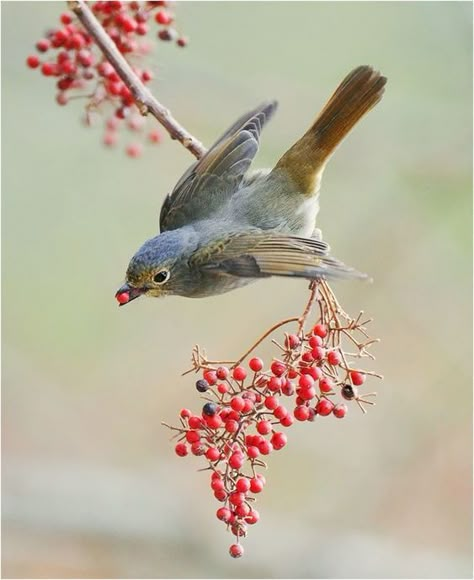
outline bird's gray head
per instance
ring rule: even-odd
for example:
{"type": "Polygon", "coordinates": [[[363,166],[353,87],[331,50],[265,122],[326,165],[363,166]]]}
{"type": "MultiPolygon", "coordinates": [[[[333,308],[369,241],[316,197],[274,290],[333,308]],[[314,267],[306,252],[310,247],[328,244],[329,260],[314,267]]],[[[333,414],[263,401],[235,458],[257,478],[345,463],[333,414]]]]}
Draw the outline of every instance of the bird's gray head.
{"type": "Polygon", "coordinates": [[[186,228],[181,228],[176,230],[167,231],[145,242],[132,258],[128,266],[126,274],[126,283],[116,292],[116,297],[120,305],[125,304],[142,295],[158,297],[170,294],[187,294],[191,288],[193,281],[188,265],[188,259],[197,246],[197,237],[193,230],[186,228]]]}

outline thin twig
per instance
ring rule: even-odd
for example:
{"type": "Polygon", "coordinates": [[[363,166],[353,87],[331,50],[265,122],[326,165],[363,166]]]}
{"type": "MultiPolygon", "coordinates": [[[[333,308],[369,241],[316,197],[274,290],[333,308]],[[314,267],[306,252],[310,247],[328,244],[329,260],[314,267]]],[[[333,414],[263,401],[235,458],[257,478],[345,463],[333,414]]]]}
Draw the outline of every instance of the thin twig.
{"type": "Polygon", "coordinates": [[[115,44],[96,18],[84,0],[69,0],[68,4],[86,30],[101,50],[106,58],[111,64],[130,91],[140,112],[144,116],[151,113],[166,130],[173,139],[178,141],[198,159],[206,153],[206,149],[203,144],[182,127],[171,114],[169,110],[160,103],[145,86],[134,72],[130,65],[120,52],[115,44]]]}

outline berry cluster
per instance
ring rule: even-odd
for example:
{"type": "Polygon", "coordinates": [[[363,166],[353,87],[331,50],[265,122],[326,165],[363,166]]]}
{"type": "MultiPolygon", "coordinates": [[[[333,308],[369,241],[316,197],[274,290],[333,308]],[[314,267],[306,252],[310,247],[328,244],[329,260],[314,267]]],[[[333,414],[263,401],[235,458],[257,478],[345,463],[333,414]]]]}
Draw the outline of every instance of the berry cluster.
{"type": "MultiPolygon", "coordinates": [[[[85,30],[72,12],[60,14],[60,26],[50,30],[36,44],[37,53],[27,57],[26,63],[29,68],[40,70],[43,76],[55,78],[57,87],[56,102],[60,105],[65,105],[72,100],[81,98],[87,101],[86,107],[85,124],[92,125],[95,119],[94,113],[104,113],[104,126],[103,143],[109,147],[115,146],[119,139],[119,130],[123,128],[133,133],[137,137],[124,148],[129,157],[138,157],[141,153],[145,142],[156,144],[162,140],[162,134],[155,128],[147,129],[147,120],[138,113],[130,90],[120,78],[113,66],[104,57],[92,38],[85,30]]],[[[185,47],[188,39],[179,35],[173,26],[174,18],[167,1],[126,2],[118,1],[98,1],[91,4],[92,11],[105,31],[114,42],[121,54],[126,57],[136,76],[146,85],[153,79],[153,72],[145,66],[144,59],[152,50],[153,44],[147,37],[154,34],[161,41],[175,41],[178,46],[185,47]]]]}
{"type": "Polygon", "coordinates": [[[382,378],[374,372],[359,369],[357,364],[348,364],[348,358],[374,357],[365,349],[373,342],[367,335],[361,313],[357,319],[351,319],[341,309],[328,285],[323,282],[313,283],[309,306],[316,299],[321,313],[318,321],[305,333],[304,326],[310,307],[300,319],[297,332],[292,334],[285,333],[283,344],[273,341],[281,351],[279,357],[271,361],[268,368],[262,359],[248,356],[269,332],[243,357],[230,367],[216,361],[208,361],[197,346],[193,352],[193,370],[202,374],[195,387],[206,401],[199,414],[183,408],[180,412],[180,425],[171,427],[176,433],[179,440],[175,447],[176,454],[181,457],[191,454],[205,457],[211,474],[210,486],[217,501],[223,504],[216,511],[217,518],[225,523],[237,540],[229,548],[230,556],[237,558],[243,554],[240,538],[247,535],[248,526],[258,522],[260,516],[254,506],[256,497],[264,488],[266,481],[260,470],[267,467],[263,458],[287,445],[287,434],[283,431],[297,421],[314,421],[318,417],[332,416],[341,420],[348,412],[347,403],[356,402],[364,411],[364,404],[374,404],[369,398],[376,393],[360,395],[358,389],[370,375],[382,378]],[[357,347],[357,353],[345,352],[345,338],[357,347]]]}

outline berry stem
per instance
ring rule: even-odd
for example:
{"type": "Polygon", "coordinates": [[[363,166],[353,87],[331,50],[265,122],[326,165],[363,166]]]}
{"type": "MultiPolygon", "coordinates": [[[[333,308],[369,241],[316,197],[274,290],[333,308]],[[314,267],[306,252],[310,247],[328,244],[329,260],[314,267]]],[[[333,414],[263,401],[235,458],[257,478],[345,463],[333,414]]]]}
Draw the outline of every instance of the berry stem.
{"type": "Polygon", "coordinates": [[[130,65],[120,52],[114,42],[101,25],[84,0],[69,0],[68,4],[83,26],[94,40],[108,61],[112,66],[130,91],[140,112],[144,116],[151,113],[166,130],[173,139],[178,141],[199,160],[206,152],[204,145],[182,127],[174,118],[169,110],[162,105],[152,94],[133,71],[130,65]]]}

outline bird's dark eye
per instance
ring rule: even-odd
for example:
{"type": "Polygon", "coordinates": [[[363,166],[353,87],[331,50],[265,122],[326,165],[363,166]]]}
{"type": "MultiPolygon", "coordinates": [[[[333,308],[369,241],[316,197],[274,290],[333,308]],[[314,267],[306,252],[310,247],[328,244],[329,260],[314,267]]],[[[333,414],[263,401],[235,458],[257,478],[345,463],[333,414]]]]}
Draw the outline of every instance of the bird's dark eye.
{"type": "Polygon", "coordinates": [[[169,270],[164,269],[155,274],[153,278],[154,282],[158,284],[162,284],[166,282],[169,278],[170,274],[169,270]]]}

